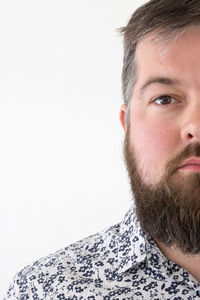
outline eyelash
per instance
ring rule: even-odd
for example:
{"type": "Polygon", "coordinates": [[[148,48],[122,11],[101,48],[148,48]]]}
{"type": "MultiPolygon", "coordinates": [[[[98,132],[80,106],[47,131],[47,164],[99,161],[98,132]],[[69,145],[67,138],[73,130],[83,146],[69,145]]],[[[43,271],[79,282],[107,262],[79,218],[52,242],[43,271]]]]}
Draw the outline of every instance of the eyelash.
{"type": "Polygon", "coordinates": [[[168,95],[162,95],[160,96],[159,96],[153,99],[152,102],[153,103],[155,103],[160,106],[166,106],[170,104],[174,104],[173,103],[178,101],[172,96],[168,95]],[[161,104],[155,102],[161,99],[162,99],[165,98],[172,100],[172,102],[165,104],[161,104]]]}

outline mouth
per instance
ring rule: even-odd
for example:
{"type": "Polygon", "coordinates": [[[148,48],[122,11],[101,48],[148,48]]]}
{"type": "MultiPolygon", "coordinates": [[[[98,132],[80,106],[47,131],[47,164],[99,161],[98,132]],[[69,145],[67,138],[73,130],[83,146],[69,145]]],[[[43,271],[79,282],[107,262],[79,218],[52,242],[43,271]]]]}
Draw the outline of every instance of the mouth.
{"type": "Polygon", "coordinates": [[[200,157],[199,159],[197,158],[191,158],[189,159],[188,159],[181,165],[179,169],[182,170],[184,170],[192,172],[200,172],[200,157]]]}

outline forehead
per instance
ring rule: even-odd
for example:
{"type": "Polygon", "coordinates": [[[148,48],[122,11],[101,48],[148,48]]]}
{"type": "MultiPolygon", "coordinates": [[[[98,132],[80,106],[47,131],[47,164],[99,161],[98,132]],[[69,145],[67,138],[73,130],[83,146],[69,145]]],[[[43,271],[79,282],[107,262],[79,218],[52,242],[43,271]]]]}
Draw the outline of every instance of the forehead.
{"type": "Polygon", "coordinates": [[[186,80],[190,79],[195,80],[200,82],[200,27],[195,26],[188,29],[184,32],[176,35],[175,37],[170,40],[165,38],[165,36],[161,37],[156,34],[157,33],[152,33],[142,39],[138,44],[136,49],[135,58],[137,72],[137,76],[138,80],[145,77],[150,76],[166,76],[166,71],[168,76],[174,77],[175,75],[186,80]]]}

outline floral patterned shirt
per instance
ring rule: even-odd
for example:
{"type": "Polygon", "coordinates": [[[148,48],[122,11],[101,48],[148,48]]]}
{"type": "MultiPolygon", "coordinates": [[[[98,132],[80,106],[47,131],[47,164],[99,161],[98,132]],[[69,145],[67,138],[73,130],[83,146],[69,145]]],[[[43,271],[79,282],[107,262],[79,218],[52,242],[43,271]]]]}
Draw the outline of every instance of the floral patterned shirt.
{"type": "Polygon", "coordinates": [[[15,276],[4,300],[9,299],[25,300],[29,299],[39,300],[43,299],[48,300],[92,300],[101,299],[105,300],[152,299],[156,300],[161,299],[165,300],[200,299],[200,284],[186,271],[179,266],[167,259],[160,251],[152,239],[145,233],[141,230],[140,225],[136,217],[134,207],[130,208],[122,222],[100,233],[96,234],[77,242],[46,257],[41,259],[26,267],[15,276]]]}

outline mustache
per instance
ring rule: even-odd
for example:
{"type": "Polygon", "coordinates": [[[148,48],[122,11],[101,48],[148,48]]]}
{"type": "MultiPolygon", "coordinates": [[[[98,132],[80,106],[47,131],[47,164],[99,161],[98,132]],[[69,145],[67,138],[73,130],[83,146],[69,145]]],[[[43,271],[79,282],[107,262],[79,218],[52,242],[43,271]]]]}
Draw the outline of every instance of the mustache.
{"type": "Polygon", "coordinates": [[[187,145],[183,151],[175,155],[166,165],[166,171],[167,177],[169,177],[173,175],[180,167],[183,162],[187,159],[193,156],[196,157],[200,157],[200,143],[193,143],[195,144],[191,144],[187,145]]]}

